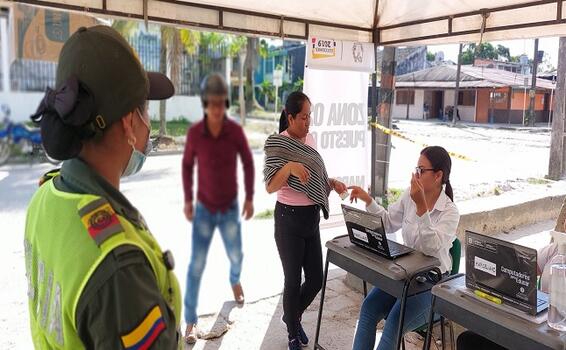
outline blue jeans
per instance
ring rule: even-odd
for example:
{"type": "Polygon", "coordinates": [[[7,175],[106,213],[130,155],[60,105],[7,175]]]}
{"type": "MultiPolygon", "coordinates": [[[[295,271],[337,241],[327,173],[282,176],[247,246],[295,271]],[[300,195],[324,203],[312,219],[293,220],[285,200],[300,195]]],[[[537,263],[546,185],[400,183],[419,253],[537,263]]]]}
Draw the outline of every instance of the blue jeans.
{"type": "MultiPolygon", "coordinates": [[[[395,350],[400,314],[400,301],[394,297],[377,288],[373,288],[364,301],[361,308],[357,329],[354,340],[353,350],[367,350],[374,349],[376,334],[376,328],[379,321],[385,318],[387,319],[377,350],[395,350]]],[[[428,291],[423,293],[412,296],[407,299],[403,329],[403,334],[419,327],[427,322],[431,306],[431,293],[428,291]]]]}
{"type": "Polygon", "coordinates": [[[241,228],[238,204],[236,199],[226,212],[211,213],[206,207],[199,202],[197,202],[193,219],[192,234],[192,249],[191,258],[187,275],[185,301],[184,299],[185,311],[185,320],[187,324],[196,324],[198,319],[196,309],[197,309],[200,284],[206,263],[207,256],[214,231],[218,226],[231,265],[230,272],[230,282],[232,286],[239,284],[243,258],[241,235],[241,228]]]}

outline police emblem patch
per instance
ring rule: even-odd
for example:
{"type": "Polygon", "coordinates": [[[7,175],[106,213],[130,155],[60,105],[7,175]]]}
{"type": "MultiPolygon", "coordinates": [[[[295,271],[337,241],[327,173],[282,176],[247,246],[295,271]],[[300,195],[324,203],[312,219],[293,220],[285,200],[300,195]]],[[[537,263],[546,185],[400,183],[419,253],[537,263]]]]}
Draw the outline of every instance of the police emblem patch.
{"type": "Polygon", "coordinates": [[[89,234],[95,241],[98,246],[100,245],[109,238],[118,233],[123,232],[123,229],[117,215],[106,199],[100,198],[86,205],[79,210],[79,212],[81,219],[89,234]]]}

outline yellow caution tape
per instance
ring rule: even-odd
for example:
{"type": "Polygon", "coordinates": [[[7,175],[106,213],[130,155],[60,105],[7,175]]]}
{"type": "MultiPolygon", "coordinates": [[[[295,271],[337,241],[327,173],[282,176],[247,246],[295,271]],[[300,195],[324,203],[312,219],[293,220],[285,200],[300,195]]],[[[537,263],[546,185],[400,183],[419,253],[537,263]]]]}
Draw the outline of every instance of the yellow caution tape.
{"type": "MultiPolygon", "coordinates": [[[[419,142],[416,141],[406,136],[401,133],[383,126],[383,125],[376,123],[370,123],[370,126],[374,127],[378,129],[384,133],[384,134],[394,136],[405,140],[418,145],[422,146],[423,148],[427,147],[431,146],[430,145],[419,142]]],[[[464,155],[448,151],[448,152],[451,157],[459,159],[468,161],[472,161],[472,159],[464,155]]]]}

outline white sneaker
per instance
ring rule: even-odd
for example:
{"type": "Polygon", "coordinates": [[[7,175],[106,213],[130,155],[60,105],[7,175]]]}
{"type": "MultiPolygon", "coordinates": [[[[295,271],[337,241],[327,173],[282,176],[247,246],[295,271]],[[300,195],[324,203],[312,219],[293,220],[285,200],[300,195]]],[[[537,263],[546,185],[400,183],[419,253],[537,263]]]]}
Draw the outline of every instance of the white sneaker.
{"type": "Polygon", "coordinates": [[[197,340],[197,333],[196,328],[197,328],[195,324],[191,325],[187,325],[185,334],[184,339],[187,344],[195,344],[197,340]]]}

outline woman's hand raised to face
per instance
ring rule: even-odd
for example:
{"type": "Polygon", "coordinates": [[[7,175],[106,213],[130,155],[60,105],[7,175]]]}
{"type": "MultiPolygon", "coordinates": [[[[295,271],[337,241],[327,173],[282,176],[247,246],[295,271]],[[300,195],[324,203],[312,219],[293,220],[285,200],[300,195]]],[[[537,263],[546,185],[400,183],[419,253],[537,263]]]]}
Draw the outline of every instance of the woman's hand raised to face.
{"type": "Polygon", "coordinates": [[[358,186],[350,186],[347,188],[351,190],[350,197],[350,201],[352,204],[355,200],[356,204],[358,199],[359,199],[365,202],[366,206],[369,206],[371,204],[372,200],[368,193],[358,186]]]}
{"type": "Polygon", "coordinates": [[[410,194],[411,198],[415,203],[417,207],[417,216],[421,216],[428,210],[426,201],[424,188],[420,180],[416,174],[412,174],[411,183],[410,194]]]}

